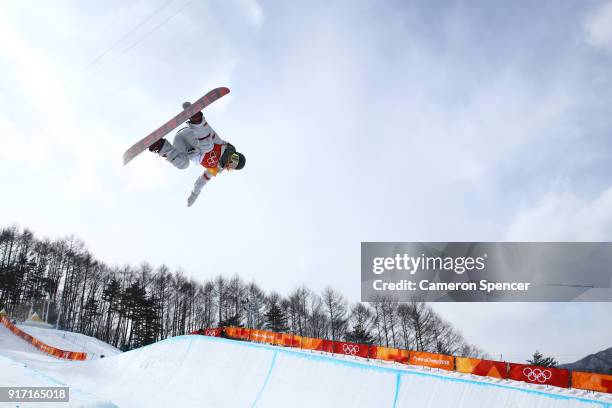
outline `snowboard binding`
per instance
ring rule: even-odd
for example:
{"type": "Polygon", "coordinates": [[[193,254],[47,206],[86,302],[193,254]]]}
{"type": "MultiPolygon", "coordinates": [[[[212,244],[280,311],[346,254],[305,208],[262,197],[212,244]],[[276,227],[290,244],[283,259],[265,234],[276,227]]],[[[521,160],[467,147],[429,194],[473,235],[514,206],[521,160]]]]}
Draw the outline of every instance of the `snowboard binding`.
{"type": "Polygon", "coordinates": [[[159,154],[162,148],[165,143],[165,139],[163,138],[161,138],[161,139],[152,144],[148,149],[151,152],[159,154]]]}

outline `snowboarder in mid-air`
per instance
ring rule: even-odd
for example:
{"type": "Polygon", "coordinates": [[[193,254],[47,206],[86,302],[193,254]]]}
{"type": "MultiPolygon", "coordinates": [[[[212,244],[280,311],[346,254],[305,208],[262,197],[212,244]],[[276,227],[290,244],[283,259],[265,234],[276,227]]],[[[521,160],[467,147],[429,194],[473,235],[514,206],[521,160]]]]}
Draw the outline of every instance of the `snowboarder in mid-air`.
{"type": "MultiPolygon", "coordinates": [[[[202,165],[205,169],[204,173],[198,177],[188,198],[188,206],[193,205],[205,184],[213,177],[225,169],[232,170],[239,170],[244,167],[246,160],[244,155],[236,151],[233,145],[223,140],[219,136],[210,126],[204,118],[203,113],[199,111],[190,117],[186,127],[179,130],[171,143],[163,137],[151,145],[148,149],[164,158],[179,169],[187,169],[190,161],[202,165]]],[[[184,110],[191,106],[191,102],[186,102],[182,104],[184,110]]]]}

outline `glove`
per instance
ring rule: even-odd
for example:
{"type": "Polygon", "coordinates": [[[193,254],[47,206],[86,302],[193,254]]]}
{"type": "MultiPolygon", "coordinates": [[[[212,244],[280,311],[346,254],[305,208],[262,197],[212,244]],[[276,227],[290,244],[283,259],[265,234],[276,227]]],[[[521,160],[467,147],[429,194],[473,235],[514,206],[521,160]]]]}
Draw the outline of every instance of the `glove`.
{"type": "Polygon", "coordinates": [[[203,174],[203,175],[197,178],[195,184],[194,182],[194,187],[188,198],[187,203],[188,207],[192,206],[198,197],[202,189],[207,182],[208,181],[206,173],[203,174]]]}
{"type": "Polygon", "coordinates": [[[196,200],[198,196],[199,195],[194,192],[192,192],[189,196],[187,202],[187,206],[189,207],[193,205],[193,204],[196,200]]]}

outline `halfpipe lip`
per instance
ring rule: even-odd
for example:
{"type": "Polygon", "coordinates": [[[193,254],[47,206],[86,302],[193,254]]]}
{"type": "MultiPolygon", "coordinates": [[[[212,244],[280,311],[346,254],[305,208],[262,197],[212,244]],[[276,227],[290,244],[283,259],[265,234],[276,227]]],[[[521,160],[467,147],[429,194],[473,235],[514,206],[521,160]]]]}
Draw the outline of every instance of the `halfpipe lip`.
{"type": "Polygon", "coordinates": [[[320,354],[308,351],[304,351],[265,344],[209,336],[195,335],[182,335],[165,339],[160,341],[110,358],[114,358],[165,343],[184,341],[206,341],[219,342],[258,349],[264,349],[279,355],[287,355],[309,360],[322,362],[393,374],[398,376],[398,386],[402,381],[401,377],[412,375],[462,383],[474,384],[478,386],[499,388],[548,397],[552,399],[571,400],[598,405],[604,408],[612,408],[612,403],[597,397],[599,393],[594,394],[595,398],[591,398],[565,394],[562,389],[546,391],[533,389],[531,384],[519,382],[522,386],[498,383],[501,381],[514,383],[516,381],[493,379],[497,382],[483,381],[458,377],[470,375],[456,372],[450,372],[446,375],[432,372],[424,372],[411,366],[402,367],[398,366],[387,367],[372,363],[350,360],[334,355],[320,354]]]}

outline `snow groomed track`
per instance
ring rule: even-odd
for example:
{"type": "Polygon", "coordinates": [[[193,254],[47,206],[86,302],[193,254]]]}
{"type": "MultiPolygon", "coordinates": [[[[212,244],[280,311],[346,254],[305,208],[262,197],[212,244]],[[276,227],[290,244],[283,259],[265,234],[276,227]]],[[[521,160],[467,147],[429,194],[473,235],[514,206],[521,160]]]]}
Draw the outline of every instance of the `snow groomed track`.
{"type": "Polygon", "coordinates": [[[64,350],[74,350],[86,353],[86,359],[96,359],[103,355],[106,357],[122,353],[120,350],[96,338],[74,332],[21,325],[17,325],[18,328],[40,341],[54,347],[64,350]]]}
{"type": "Polygon", "coordinates": [[[107,399],[103,399],[94,394],[71,385],[66,384],[47,374],[48,370],[56,364],[69,369],[71,365],[78,364],[78,362],[68,362],[59,360],[37,349],[29,343],[14,334],[4,326],[0,324],[0,387],[57,387],[70,386],[70,403],[54,403],[50,402],[40,403],[0,403],[0,407],[37,407],[42,406],[46,408],[66,407],[109,408],[117,406],[107,399]]]}
{"type": "Polygon", "coordinates": [[[226,407],[251,408],[286,407],[418,407],[423,408],[466,407],[577,407],[612,408],[612,401],[607,394],[589,394],[585,391],[571,390],[475,376],[385,362],[374,362],[361,359],[198,335],[181,336],[165,340],[146,347],[102,359],[86,361],[62,361],[44,354],[13,334],[4,327],[0,328],[0,385],[24,386],[67,385],[71,390],[71,406],[104,407],[112,406],[129,407],[226,407]]]}
{"type": "Polygon", "coordinates": [[[567,390],[538,390],[527,384],[505,381],[496,382],[479,381],[470,376],[455,373],[445,374],[381,364],[377,365],[358,360],[205,336],[180,336],[113,357],[94,361],[62,364],[38,369],[66,384],[91,392],[120,406],[141,407],[191,406],[252,408],[257,407],[400,407],[440,408],[445,407],[471,408],[476,407],[575,407],[612,408],[612,401],[598,400],[576,395],[567,390]]]}

